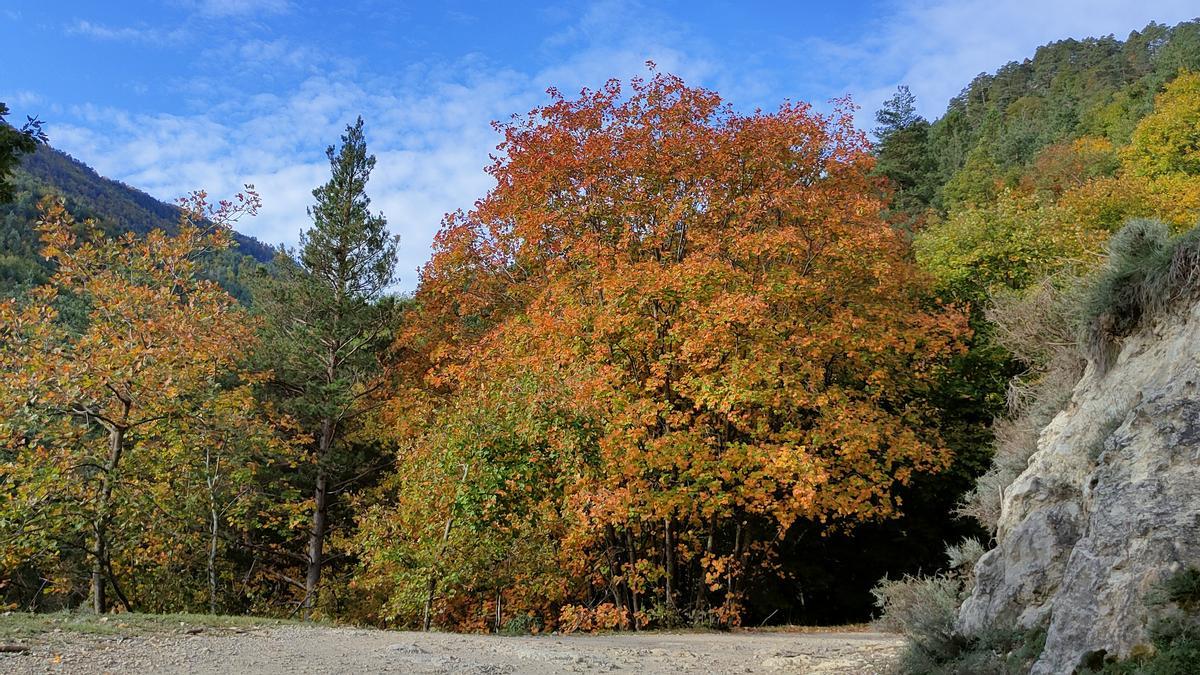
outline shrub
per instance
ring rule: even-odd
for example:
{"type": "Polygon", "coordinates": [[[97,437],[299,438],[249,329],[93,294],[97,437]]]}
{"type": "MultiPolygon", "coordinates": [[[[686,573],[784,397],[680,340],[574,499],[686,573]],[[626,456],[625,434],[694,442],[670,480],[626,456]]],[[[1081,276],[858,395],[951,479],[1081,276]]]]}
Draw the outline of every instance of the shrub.
{"type": "Polygon", "coordinates": [[[964,540],[958,544],[947,547],[946,552],[950,567],[964,574],[971,574],[976,564],[986,551],[985,545],[978,539],[971,537],[964,540]]]}
{"type": "Polygon", "coordinates": [[[544,629],[543,623],[540,617],[531,614],[525,613],[516,616],[508,620],[500,631],[506,635],[535,635],[541,633],[544,629]]]}
{"type": "MultiPolygon", "coordinates": [[[[608,602],[598,604],[595,608],[590,608],[579,605],[566,605],[561,608],[558,624],[560,631],[564,633],[605,631],[631,628],[628,612],[624,609],[608,602]]],[[[637,617],[639,626],[645,625],[642,617],[637,617]]]]}
{"type": "Polygon", "coordinates": [[[994,327],[996,341],[1028,369],[1010,384],[1008,395],[1009,412],[1007,416],[996,421],[993,427],[993,456],[990,468],[977,479],[975,487],[966,496],[958,511],[960,515],[974,518],[995,534],[1000,516],[1003,492],[1027,466],[1041,430],[1064,406],[1083,371],[1084,361],[1078,349],[1074,327],[1079,302],[1077,298],[1078,278],[1062,272],[1025,291],[1000,293],[993,296],[985,315],[994,327]]]}
{"type": "Polygon", "coordinates": [[[1200,229],[1195,229],[1172,239],[1167,225],[1155,220],[1138,219],[1131,221],[1110,239],[1108,261],[1087,286],[1081,301],[1081,337],[1088,355],[1102,372],[1107,369],[1120,341],[1132,333],[1149,318],[1162,315],[1178,302],[1192,296],[1200,282],[1200,229]]]}
{"type": "Polygon", "coordinates": [[[899,673],[929,675],[1004,675],[1027,672],[1043,649],[1046,634],[1043,628],[989,631],[976,635],[962,635],[955,628],[959,607],[973,586],[973,567],[986,550],[978,539],[967,539],[946,549],[951,570],[946,573],[924,577],[907,576],[898,580],[883,579],[872,591],[882,615],[876,622],[878,629],[902,633],[908,640],[896,668],[899,673]]]}
{"type": "Polygon", "coordinates": [[[644,611],[647,625],[653,626],[659,629],[674,629],[683,627],[688,624],[688,620],[678,608],[674,606],[668,606],[664,604],[657,604],[644,611]]]}
{"type": "Polygon", "coordinates": [[[882,614],[875,624],[882,630],[901,633],[908,638],[908,652],[912,652],[912,658],[937,662],[951,660],[964,649],[965,643],[955,630],[955,623],[964,587],[963,581],[958,575],[949,574],[924,577],[906,576],[897,580],[883,579],[871,591],[882,614]]]}
{"type": "Polygon", "coordinates": [[[1162,585],[1162,593],[1166,602],[1174,603],[1187,612],[1194,614],[1200,614],[1200,569],[1193,567],[1189,567],[1169,578],[1162,585]]]}

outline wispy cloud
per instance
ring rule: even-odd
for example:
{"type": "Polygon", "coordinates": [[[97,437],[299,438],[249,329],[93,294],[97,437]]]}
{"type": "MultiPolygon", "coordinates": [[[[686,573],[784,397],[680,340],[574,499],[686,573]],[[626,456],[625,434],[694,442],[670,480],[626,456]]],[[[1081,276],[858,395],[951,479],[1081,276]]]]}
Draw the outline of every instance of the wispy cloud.
{"type": "Polygon", "coordinates": [[[285,13],[291,9],[291,3],[287,0],[196,0],[189,3],[197,12],[203,15],[213,17],[256,16],[285,13]]]}
{"type": "Polygon", "coordinates": [[[535,75],[535,81],[571,92],[585,86],[598,87],[610,78],[626,79],[634,75],[645,75],[647,61],[653,61],[663,71],[674,73],[694,83],[710,82],[719,73],[707,42],[689,31],[685,22],[635,0],[603,0],[589,4],[580,16],[561,30],[545,39],[541,47],[553,64],[535,75]]]}
{"type": "MultiPolygon", "coordinates": [[[[540,65],[517,69],[477,54],[413,62],[385,73],[347,54],[255,29],[210,44],[199,54],[197,72],[176,85],[194,113],[135,114],[117,107],[78,106],[54,126],[54,143],[111,175],[167,200],[199,187],[221,195],[236,191],[244,181],[255,183],[267,202],[259,218],[244,223],[247,232],[270,242],[294,243],[308,220],[304,210],[312,201],[311,190],[328,177],[324,150],[359,113],[366,119],[368,146],[380,159],[367,190],[402,239],[401,288],[411,289],[444,213],[468,207],[492,185],[484,169],[499,138],[488,124],[543,103],[548,85],[570,94],[585,86],[598,87],[608,78],[645,74],[644,61],[655,60],[661,69],[716,89],[741,108],[768,107],[804,92],[819,100],[850,93],[870,112],[900,83],[909,84],[920,98],[923,113],[933,118],[973,75],[1030,55],[1036,46],[1061,37],[1124,33],[1153,19],[1173,23],[1188,18],[1193,0],[1163,0],[1152,7],[1115,0],[1086,1],[896,0],[855,38],[837,43],[787,39],[785,30],[744,53],[732,54],[711,35],[638,0],[608,0],[589,4],[580,16],[550,9],[545,17],[559,29],[529,45],[540,65]]],[[[186,11],[207,16],[277,14],[292,8],[281,0],[182,0],[186,11]]],[[[81,22],[74,28],[97,39],[163,40],[142,28],[114,28],[81,22]]]]}
{"type": "Polygon", "coordinates": [[[66,32],[70,35],[78,35],[104,41],[110,41],[159,45],[178,44],[184,40],[187,34],[186,30],[179,28],[168,30],[142,26],[136,27],[129,26],[119,27],[109,26],[80,19],[66,27],[66,32]]]}
{"type": "Polygon", "coordinates": [[[368,188],[376,208],[383,210],[393,230],[402,235],[401,287],[413,288],[443,213],[468,205],[487,190],[492,181],[482,170],[498,139],[488,122],[529,107],[537,99],[526,94],[527,79],[512,73],[473,70],[469,61],[418,91],[403,88],[381,91],[314,75],[289,96],[261,95],[229,102],[210,115],[133,115],[116,108],[79,107],[71,112],[81,123],[56,125],[55,144],[92,163],[102,174],[114,176],[164,199],[201,187],[221,196],[237,190],[244,181],[256,184],[266,203],[259,217],[244,224],[247,232],[270,242],[295,242],[300,229],[309,225],[305,210],[312,201],[311,190],[328,178],[329,169],[323,151],[359,113],[367,120],[368,144],[380,160],[368,188]]]}
{"type": "Polygon", "coordinates": [[[44,98],[38,93],[26,90],[19,90],[9,95],[3,100],[12,105],[24,107],[34,106],[43,103],[44,98]]]}
{"type": "Polygon", "coordinates": [[[117,108],[80,107],[73,112],[80,124],[57,126],[55,143],[94,164],[97,169],[166,199],[203,186],[214,194],[229,194],[245,182],[255,183],[266,203],[258,218],[243,224],[247,232],[270,242],[294,243],[308,221],[305,210],[312,201],[311,190],[326,179],[329,171],[323,151],[359,113],[366,119],[368,144],[379,160],[367,191],[401,238],[401,288],[413,288],[444,213],[469,206],[489,189],[493,181],[483,170],[500,139],[489,124],[529,110],[546,99],[544,89],[552,85],[568,92],[601,85],[608,78],[645,74],[645,60],[656,60],[661,68],[702,82],[713,69],[705,60],[689,56],[686,35],[672,28],[667,18],[628,1],[596,4],[570,27],[541,46],[553,65],[535,72],[519,72],[472,54],[451,62],[414,63],[394,74],[359,71],[350,60],[295,45],[285,39],[251,39],[206,53],[216,71],[236,59],[244,69],[271,77],[288,68],[301,77],[288,94],[231,90],[229,83],[201,78],[189,84],[194,94],[216,99],[204,112],[193,115],[134,115],[117,108]]]}

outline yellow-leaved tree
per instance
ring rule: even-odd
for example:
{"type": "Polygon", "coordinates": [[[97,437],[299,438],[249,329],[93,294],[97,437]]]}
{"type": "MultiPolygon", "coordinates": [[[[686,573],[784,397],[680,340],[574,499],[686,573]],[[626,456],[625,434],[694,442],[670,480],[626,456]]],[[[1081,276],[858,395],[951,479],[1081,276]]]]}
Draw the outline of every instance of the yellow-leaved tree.
{"type": "MultiPolygon", "coordinates": [[[[239,379],[239,364],[254,340],[254,322],[228,293],[201,275],[200,258],[232,244],[230,222],[257,209],[258,197],[252,192],[211,207],[200,192],[184,202],[177,232],[108,238],[91,223],[76,223],[57,199],[44,200],[38,226],[44,243],[43,254],[57,266],[52,280],[23,299],[0,303],[0,427],[0,566],[7,580],[30,572],[42,578],[47,592],[70,596],[88,592],[95,613],[108,611],[110,589],[128,610],[134,604],[122,581],[123,573],[178,555],[176,535],[194,530],[167,501],[200,487],[195,479],[207,466],[209,515],[224,516],[236,501],[223,483],[218,454],[226,454],[229,437],[263,439],[263,431],[246,411],[247,384],[239,379]],[[179,428],[200,428],[191,441],[205,440],[205,448],[180,443],[179,428]]],[[[205,544],[216,548],[219,523],[205,544]]]]}

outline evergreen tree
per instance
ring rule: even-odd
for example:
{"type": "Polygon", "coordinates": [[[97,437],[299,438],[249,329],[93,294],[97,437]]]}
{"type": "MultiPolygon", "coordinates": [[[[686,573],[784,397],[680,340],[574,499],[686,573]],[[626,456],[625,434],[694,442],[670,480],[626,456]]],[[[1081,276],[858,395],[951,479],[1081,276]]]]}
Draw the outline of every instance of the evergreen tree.
{"type": "Polygon", "coordinates": [[[916,97],[911,92],[907,85],[899,85],[894,95],[884,103],[882,108],[876,112],[876,120],[879,125],[873,132],[879,142],[884,143],[894,134],[924,120],[916,111],[916,97]]]}
{"type": "Polygon", "coordinates": [[[933,158],[929,150],[929,122],[916,113],[915,98],[907,86],[901,86],[876,114],[878,125],[873,132],[878,140],[876,151],[877,162],[875,172],[888,179],[895,191],[890,211],[904,224],[908,224],[931,203],[936,189],[933,158]]]}
{"type": "Polygon", "coordinates": [[[297,420],[312,439],[310,458],[311,524],[307,539],[303,606],[308,617],[317,603],[330,525],[329,510],[333,494],[347,488],[369,463],[345,438],[369,409],[378,384],[380,348],[393,327],[394,303],[383,295],[394,280],[397,239],[388,233],[384,216],[369,211],[370,200],[364,191],[376,158],[367,154],[362,121],[360,117],[341,138],[341,150],[326,149],[333,175],[326,184],[312,191],[317,203],[308,210],[313,226],[301,234],[299,251],[281,250],[275,261],[276,272],[256,290],[254,301],[265,322],[264,363],[273,373],[271,392],[281,408],[297,420]]]}
{"type": "Polygon", "coordinates": [[[8,124],[5,118],[9,113],[6,103],[0,102],[0,203],[7,203],[13,200],[14,194],[8,179],[18,163],[22,155],[33,152],[39,143],[46,143],[48,139],[41,127],[41,121],[31,117],[22,128],[18,129],[8,124]]]}

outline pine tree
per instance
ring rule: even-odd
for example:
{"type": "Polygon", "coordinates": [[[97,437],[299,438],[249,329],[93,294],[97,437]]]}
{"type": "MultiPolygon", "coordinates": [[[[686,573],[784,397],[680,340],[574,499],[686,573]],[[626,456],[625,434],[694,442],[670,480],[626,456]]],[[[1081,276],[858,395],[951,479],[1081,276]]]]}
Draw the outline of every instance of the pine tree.
{"type": "Polygon", "coordinates": [[[894,95],[884,103],[883,107],[875,113],[878,125],[873,132],[880,144],[884,143],[894,134],[925,120],[916,113],[916,98],[906,85],[899,85],[894,95]]]}
{"type": "Polygon", "coordinates": [[[348,487],[347,478],[363,474],[365,462],[344,439],[369,409],[378,384],[381,340],[388,336],[393,325],[393,302],[384,296],[395,277],[397,238],[388,233],[384,216],[372,212],[365,189],[376,158],[367,154],[361,116],[341,138],[341,149],[327,148],[332,174],[329,181],[312,192],[317,202],[308,211],[313,226],[301,234],[299,251],[281,250],[275,261],[276,272],[259,286],[254,298],[266,322],[263,361],[273,374],[270,392],[311,438],[311,525],[307,537],[303,608],[306,618],[317,604],[329,526],[329,507],[334,493],[348,487]]]}
{"type": "Polygon", "coordinates": [[[931,203],[935,190],[935,165],[929,150],[929,122],[916,113],[915,97],[906,86],[901,85],[893,95],[876,114],[878,125],[873,132],[877,139],[875,173],[887,178],[895,191],[890,210],[902,223],[909,224],[931,203]]]}
{"type": "Polygon", "coordinates": [[[35,118],[29,118],[26,124],[19,129],[8,124],[5,118],[9,113],[6,103],[0,102],[0,204],[11,202],[14,197],[12,186],[8,182],[8,178],[17,165],[22,155],[33,152],[39,143],[46,143],[48,139],[42,128],[42,123],[35,118]]]}

